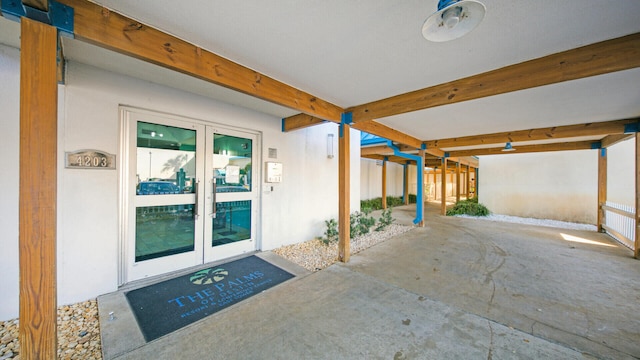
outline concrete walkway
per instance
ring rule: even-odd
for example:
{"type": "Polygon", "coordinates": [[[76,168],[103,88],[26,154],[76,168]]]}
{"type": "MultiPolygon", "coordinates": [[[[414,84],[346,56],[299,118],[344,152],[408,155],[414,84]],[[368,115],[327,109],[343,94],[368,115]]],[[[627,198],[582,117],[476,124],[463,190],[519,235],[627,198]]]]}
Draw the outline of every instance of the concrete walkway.
{"type": "MultiPolygon", "coordinates": [[[[311,274],[269,252],[258,255],[297,274],[295,278],[180,330],[149,343],[144,342],[121,291],[98,298],[105,359],[443,359],[631,359],[640,357],[640,261],[631,258],[631,252],[615,244],[605,234],[437,216],[439,206],[427,205],[427,227],[415,229],[353,256],[349,264],[336,264],[324,270],[311,274]],[[109,311],[116,311],[116,320],[109,320],[109,311]]],[[[393,209],[398,222],[412,223],[413,207],[393,209]]]]}

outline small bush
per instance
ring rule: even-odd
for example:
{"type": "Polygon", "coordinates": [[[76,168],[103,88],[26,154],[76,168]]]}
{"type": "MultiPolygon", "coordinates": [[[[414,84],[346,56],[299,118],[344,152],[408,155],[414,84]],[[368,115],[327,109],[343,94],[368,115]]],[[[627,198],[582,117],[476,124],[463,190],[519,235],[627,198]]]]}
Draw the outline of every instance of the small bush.
{"type": "MultiPolygon", "coordinates": [[[[372,210],[378,210],[382,209],[382,198],[378,197],[373,199],[365,200],[361,200],[361,209],[368,208],[372,210]]],[[[403,197],[399,197],[387,196],[387,206],[392,207],[404,205],[403,197]]],[[[416,203],[416,194],[409,194],[409,203],[416,203]]]]}
{"type": "Polygon", "coordinates": [[[395,220],[392,216],[391,213],[392,213],[392,209],[390,208],[383,211],[380,219],[379,220],[379,224],[376,228],[375,231],[380,231],[384,230],[387,226],[392,224],[395,220]]]}
{"type": "Polygon", "coordinates": [[[475,197],[470,199],[458,201],[453,208],[447,210],[446,215],[449,216],[461,215],[478,216],[486,216],[490,214],[490,211],[482,204],[478,203],[478,199],[475,197]]]}
{"type": "Polygon", "coordinates": [[[325,220],[325,224],[327,228],[325,231],[324,236],[321,240],[322,240],[325,245],[338,241],[339,232],[338,229],[338,224],[336,220],[335,219],[325,220]]]}

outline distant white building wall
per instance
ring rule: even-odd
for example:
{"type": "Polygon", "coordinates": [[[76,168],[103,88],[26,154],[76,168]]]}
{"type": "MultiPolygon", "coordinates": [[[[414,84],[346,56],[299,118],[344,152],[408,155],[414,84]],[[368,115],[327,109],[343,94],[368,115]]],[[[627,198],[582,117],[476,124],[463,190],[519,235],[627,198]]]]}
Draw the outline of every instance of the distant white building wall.
{"type": "Polygon", "coordinates": [[[633,138],[611,146],[607,150],[607,166],[608,170],[607,185],[607,200],[622,205],[635,206],[635,139],[633,138]]]}
{"type": "MultiPolygon", "coordinates": [[[[362,158],[360,161],[360,196],[362,200],[372,199],[382,197],[382,161],[378,161],[370,159],[362,158]]],[[[393,162],[387,162],[387,196],[403,196],[404,166],[393,162]]],[[[409,192],[415,194],[415,186],[416,182],[415,173],[415,166],[410,166],[409,192]],[[413,192],[410,191],[413,187],[413,192]]]]}
{"type": "Polygon", "coordinates": [[[488,207],[491,212],[499,214],[593,224],[597,223],[597,200],[598,150],[571,151],[481,156],[478,184],[479,201],[488,207]]]}

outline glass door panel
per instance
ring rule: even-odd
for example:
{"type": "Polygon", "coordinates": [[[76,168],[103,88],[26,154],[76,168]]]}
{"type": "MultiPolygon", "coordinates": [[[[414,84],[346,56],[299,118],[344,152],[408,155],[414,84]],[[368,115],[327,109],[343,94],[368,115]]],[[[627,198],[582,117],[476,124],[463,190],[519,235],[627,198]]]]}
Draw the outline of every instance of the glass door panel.
{"type": "Polygon", "coordinates": [[[128,265],[126,281],[130,281],[195,265],[201,263],[203,255],[202,234],[203,221],[198,217],[199,211],[197,188],[198,180],[198,163],[202,169],[205,155],[204,149],[198,151],[198,145],[204,146],[204,126],[163,117],[157,117],[149,114],[130,112],[127,121],[129,132],[128,178],[131,197],[127,231],[129,240],[127,250],[128,265]]]}
{"type": "Polygon", "coordinates": [[[212,129],[208,130],[208,144],[212,144],[211,151],[211,187],[208,191],[212,197],[206,201],[211,203],[210,215],[211,231],[204,235],[210,240],[209,249],[205,249],[205,255],[208,260],[213,260],[255,250],[255,228],[256,214],[255,207],[258,190],[254,188],[255,176],[251,166],[255,163],[255,154],[253,148],[256,141],[256,135],[230,130],[212,129]]]}

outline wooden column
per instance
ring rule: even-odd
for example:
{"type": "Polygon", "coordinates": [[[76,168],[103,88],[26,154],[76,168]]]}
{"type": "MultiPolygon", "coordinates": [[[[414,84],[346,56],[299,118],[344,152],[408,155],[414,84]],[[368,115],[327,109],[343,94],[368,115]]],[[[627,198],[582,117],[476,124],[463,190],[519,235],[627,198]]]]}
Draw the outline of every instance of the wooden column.
{"type": "Polygon", "coordinates": [[[437,167],[434,167],[433,175],[434,193],[434,200],[437,200],[438,193],[437,192],[437,167]]]}
{"type": "Polygon", "coordinates": [[[339,261],[348,262],[350,257],[350,130],[351,126],[344,122],[340,124],[339,149],[339,220],[338,224],[339,228],[339,240],[338,245],[339,257],[339,261]]]}
{"type": "Polygon", "coordinates": [[[387,161],[383,159],[382,172],[382,207],[383,209],[387,209],[387,161]]]}
{"type": "Polygon", "coordinates": [[[640,211],[640,133],[636,133],[635,139],[636,143],[635,157],[636,161],[635,166],[635,200],[636,214],[635,216],[636,224],[634,244],[634,258],[638,258],[640,255],[640,219],[639,215],[640,211]]]}
{"type": "Polygon", "coordinates": [[[20,323],[19,330],[20,354],[22,359],[56,359],[57,353],[56,304],[56,241],[57,157],[57,69],[56,59],[57,43],[57,31],[54,27],[22,17],[21,24],[20,89],[20,139],[19,236],[20,308],[19,313],[20,323]]]}
{"type": "Polygon", "coordinates": [[[404,205],[408,205],[409,203],[409,165],[408,163],[404,165],[404,176],[403,181],[404,179],[404,184],[403,188],[404,190],[403,194],[404,201],[404,205]]]}
{"type": "Polygon", "coordinates": [[[471,168],[468,164],[466,167],[466,198],[469,199],[470,197],[470,186],[471,180],[470,182],[471,176],[471,168]]]}
{"type": "Polygon", "coordinates": [[[457,162],[456,165],[456,202],[460,201],[460,197],[461,191],[460,192],[461,182],[461,178],[460,180],[461,174],[461,167],[460,162],[457,162]]]}
{"type": "Polygon", "coordinates": [[[443,157],[442,159],[441,180],[441,213],[442,215],[446,215],[446,188],[447,182],[446,178],[447,162],[447,158],[443,157]]]}
{"type": "Polygon", "coordinates": [[[605,211],[603,208],[606,202],[607,194],[607,149],[603,148],[598,151],[598,208],[597,227],[599,232],[605,232],[603,225],[605,221],[605,211]]]}

